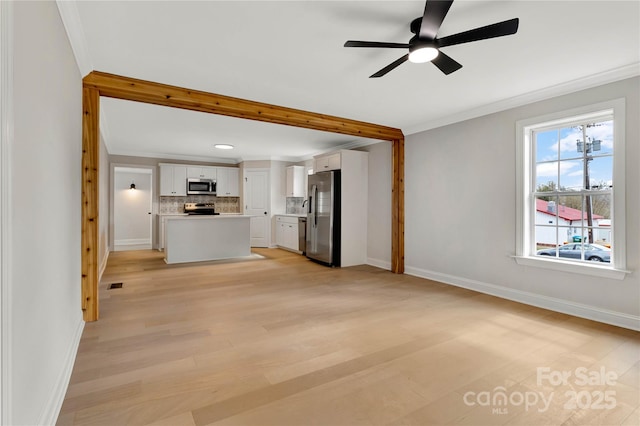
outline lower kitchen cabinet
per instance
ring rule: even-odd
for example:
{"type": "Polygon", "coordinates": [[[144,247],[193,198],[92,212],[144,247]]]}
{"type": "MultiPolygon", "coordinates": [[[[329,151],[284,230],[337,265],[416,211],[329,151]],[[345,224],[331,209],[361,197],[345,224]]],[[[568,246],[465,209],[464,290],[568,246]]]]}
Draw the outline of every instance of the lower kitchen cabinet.
{"type": "Polygon", "coordinates": [[[276,215],[276,244],[280,247],[299,252],[298,247],[299,242],[298,239],[298,217],[276,215]]]}

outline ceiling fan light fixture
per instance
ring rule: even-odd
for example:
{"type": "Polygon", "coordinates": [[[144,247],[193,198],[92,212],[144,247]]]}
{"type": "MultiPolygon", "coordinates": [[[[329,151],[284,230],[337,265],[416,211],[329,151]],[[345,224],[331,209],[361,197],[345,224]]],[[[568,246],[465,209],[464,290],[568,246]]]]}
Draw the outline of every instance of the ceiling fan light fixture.
{"type": "Polygon", "coordinates": [[[229,150],[234,148],[234,146],[229,144],[215,144],[214,147],[218,149],[229,150]]]}
{"type": "Polygon", "coordinates": [[[432,46],[426,45],[428,46],[419,46],[414,49],[411,49],[408,58],[410,62],[415,63],[422,63],[429,62],[436,58],[439,53],[438,49],[432,46]]]}

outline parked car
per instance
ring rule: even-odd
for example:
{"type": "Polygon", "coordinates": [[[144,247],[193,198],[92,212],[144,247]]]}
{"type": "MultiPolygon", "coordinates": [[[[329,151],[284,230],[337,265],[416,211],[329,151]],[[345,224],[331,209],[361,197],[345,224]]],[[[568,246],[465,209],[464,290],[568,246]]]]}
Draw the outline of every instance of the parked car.
{"type": "MultiPolygon", "coordinates": [[[[568,243],[561,246],[557,249],[558,255],[559,257],[575,259],[581,259],[581,248],[584,247],[584,259],[589,261],[600,262],[611,262],[611,252],[610,248],[597,244],[568,243]]],[[[537,251],[537,255],[548,256],[556,256],[556,248],[550,248],[537,251]]]]}

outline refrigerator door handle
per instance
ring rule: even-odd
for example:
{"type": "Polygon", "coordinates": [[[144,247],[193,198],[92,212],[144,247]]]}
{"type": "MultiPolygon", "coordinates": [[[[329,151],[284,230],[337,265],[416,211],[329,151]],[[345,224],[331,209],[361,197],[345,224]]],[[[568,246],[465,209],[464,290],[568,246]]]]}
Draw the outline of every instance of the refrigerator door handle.
{"type": "Polygon", "coordinates": [[[318,207],[318,195],[317,197],[318,190],[317,185],[314,185],[313,187],[314,199],[314,206],[313,210],[314,216],[314,227],[317,227],[318,207]]]}

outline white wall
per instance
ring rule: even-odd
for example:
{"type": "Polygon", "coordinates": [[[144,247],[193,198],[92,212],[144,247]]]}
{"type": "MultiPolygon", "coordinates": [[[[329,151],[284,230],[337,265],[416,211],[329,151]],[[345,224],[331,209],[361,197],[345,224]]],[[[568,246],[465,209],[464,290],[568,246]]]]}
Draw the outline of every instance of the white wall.
{"type": "Polygon", "coordinates": [[[7,423],[15,425],[51,424],[55,422],[66,390],[83,325],[80,303],[81,259],[81,142],[82,92],[81,77],[73,55],[55,2],[13,2],[13,66],[14,138],[10,147],[12,172],[10,186],[11,229],[12,233],[9,287],[11,298],[10,330],[12,335],[10,377],[3,377],[3,382],[9,386],[11,417],[7,423]]]}
{"type": "Polygon", "coordinates": [[[152,217],[149,213],[152,209],[151,202],[152,198],[151,187],[152,177],[151,170],[146,173],[126,171],[128,169],[119,167],[115,169],[113,189],[114,195],[114,243],[117,250],[151,248],[152,239],[151,230],[151,221],[152,217]],[[130,187],[131,183],[135,183],[136,189],[131,191],[130,187]]]}
{"type": "Polygon", "coordinates": [[[412,274],[471,288],[526,302],[629,327],[640,325],[640,276],[638,272],[640,256],[640,203],[638,187],[640,180],[639,82],[640,78],[636,77],[412,135],[406,138],[406,233],[406,272],[412,274]],[[516,208],[515,121],[622,97],[626,98],[626,164],[627,195],[626,199],[627,269],[634,271],[621,281],[606,279],[517,265],[510,256],[515,255],[516,208]]]}
{"type": "Polygon", "coordinates": [[[110,170],[109,155],[104,140],[100,134],[99,175],[99,255],[98,259],[100,267],[99,272],[100,278],[106,267],[109,253],[110,229],[110,212],[111,208],[110,193],[110,170]]]}
{"type": "Polygon", "coordinates": [[[271,215],[280,214],[284,214],[286,210],[286,168],[288,163],[281,161],[271,161],[270,169],[271,191],[271,215]]]}
{"type": "Polygon", "coordinates": [[[360,148],[359,150],[368,152],[368,172],[369,176],[368,185],[368,199],[367,260],[367,264],[391,270],[391,246],[392,194],[392,144],[388,141],[375,144],[360,148]]]}

